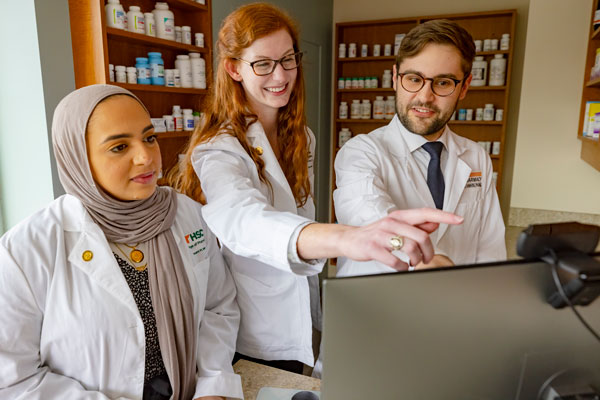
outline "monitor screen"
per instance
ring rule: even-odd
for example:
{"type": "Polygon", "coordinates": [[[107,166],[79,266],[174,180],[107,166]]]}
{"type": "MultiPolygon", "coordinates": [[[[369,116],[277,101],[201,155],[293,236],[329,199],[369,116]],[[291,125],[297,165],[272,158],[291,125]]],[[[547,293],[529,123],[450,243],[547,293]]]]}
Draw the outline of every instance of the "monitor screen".
{"type": "MultiPolygon", "coordinates": [[[[570,308],[554,309],[545,299],[556,290],[551,273],[551,266],[541,262],[514,261],[512,262],[369,276],[331,279],[324,280],[323,363],[322,400],[363,399],[389,399],[426,400],[437,399],[478,400],[537,399],[541,387],[554,375],[576,368],[587,371],[596,385],[600,382],[600,344],[576,317],[570,308]]],[[[585,307],[577,307],[581,314],[596,331],[600,331],[600,299],[585,307]]]]}

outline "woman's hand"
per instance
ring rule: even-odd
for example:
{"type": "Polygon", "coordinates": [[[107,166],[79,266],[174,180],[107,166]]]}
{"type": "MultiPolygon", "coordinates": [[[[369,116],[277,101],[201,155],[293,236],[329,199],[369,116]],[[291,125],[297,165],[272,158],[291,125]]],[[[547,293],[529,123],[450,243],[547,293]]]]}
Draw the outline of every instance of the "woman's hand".
{"type": "Polygon", "coordinates": [[[416,265],[423,261],[426,263],[431,261],[434,256],[433,246],[428,235],[436,230],[440,223],[459,224],[463,222],[463,218],[450,213],[435,209],[421,208],[423,209],[398,210],[391,213],[386,217],[372,224],[362,227],[351,227],[343,232],[340,244],[343,256],[359,261],[376,260],[398,270],[406,270],[408,265],[392,254],[393,249],[389,239],[398,235],[404,239],[400,250],[409,257],[411,265],[416,265]]]}
{"type": "Polygon", "coordinates": [[[409,266],[390,252],[394,250],[389,239],[399,236],[404,240],[400,250],[409,256],[411,265],[416,265],[422,261],[429,262],[434,256],[433,247],[429,238],[429,234],[437,229],[440,223],[453,224],[459,224],[463,222],[463,218],[450,213],[435,209],[423,208],[422,209],[400,210],[392,212],[386,217],[374,223],[362,227],[358,227],[336,224],[309,224],[301,231],[297,243],[297,250],[300,257],[304,259],[332,258],[342,256],[358,261],[365,261],[376,260],[398,270],[406,270],[409,266]]]}

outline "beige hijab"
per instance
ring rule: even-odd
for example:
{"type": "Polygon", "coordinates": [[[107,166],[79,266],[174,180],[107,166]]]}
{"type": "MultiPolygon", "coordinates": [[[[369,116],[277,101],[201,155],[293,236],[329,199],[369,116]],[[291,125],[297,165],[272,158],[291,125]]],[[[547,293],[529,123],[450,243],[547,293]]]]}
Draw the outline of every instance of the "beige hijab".
{"type": "Polygon", "coordinates": [[[108,85],[92,85],[77,90],[64,97],[55,110],[52,128],[53,144],[60,180],[66,192],[78,198],[96,223],[100,226],[109,241],[120,243],[147,242],[149,251],[148,273],[153,307],[155,314],[162,356],[173,390],[173,399],[191,400],[195,392],[196,376],[196,337],[193,308],[193,299],[189,281],[176,242],[170,229],[175,218],[177,207],[176,194],[171,188],[159,187],[147,200],[123,201],[113,198],[94,182],[88,161],[86,145],[86,130],[88,121],[95,107],[103,100],[114,95],[127,95],[139,101],[131,92],[116,86],[108,85]]]}

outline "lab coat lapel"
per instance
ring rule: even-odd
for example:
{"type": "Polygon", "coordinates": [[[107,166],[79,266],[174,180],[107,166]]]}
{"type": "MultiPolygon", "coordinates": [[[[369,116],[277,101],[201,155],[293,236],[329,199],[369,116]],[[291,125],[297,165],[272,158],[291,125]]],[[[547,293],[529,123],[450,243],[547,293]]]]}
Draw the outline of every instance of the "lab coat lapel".
{"type": "MultiPolygon", "coordinates": [[[[458,145],[454,138],[454,133],[450,131],[447,132],[448,158],[443,173],[445,182],[444,205],[443,210],[451,213],[455,212],[457,206],[462,194],[465,189],[467,182],[471,172],[471,168],[459,157],[464,153],[465,149],[458,145]]],[[[448,224],[441,224],[437,231],[437,242],[441,239],[448,228],[448,224]]]]}
{"type": "Polygon", "coordinates": [[[401,163],[396,169],[405,169],[408,179],[404,182],[397,183],[411,193],[416,193],[419,199],[415,199],[415,207],[426,207],[435,208],[435,204],[428,187],[426,180],[421,173],[415,160],[412,156],[408,145],[400,132],[401,126],[394,126],[395,124],[399,125],[401,124],[396,115],[393,120],[386,128],[386,140],[391,152],[396,158],[396,162],[401,163]]]}
{"type": "Polygon", "coordinates": [[[273,206],[280,211],[288,211],[297,214],[297,206],[291,189],[283,171],[274,153],[263,129],[259,122],[256,122],[250,126],[246,135],[250,144],[254,148],[261,147],[263,151],[262,158],[265,163],[265,172],[269,175],[271,184],[273,189],[273,206]]]}
{"type": "Polygon", "coordinates": [[[93,281],[128,307],[134,314],[139,316],[139,311],[136,304],[130,289],[116,261],[103,233],[98,226],[91,221],[87,215],[88,220],[83,222],[83,229],[80,233],[80,236],[69,255],[69,261],[87,275],[93,281]],[[85,252],[91,252],[92,258],[85,262],[84,254],[91,255],[85,252]]]}

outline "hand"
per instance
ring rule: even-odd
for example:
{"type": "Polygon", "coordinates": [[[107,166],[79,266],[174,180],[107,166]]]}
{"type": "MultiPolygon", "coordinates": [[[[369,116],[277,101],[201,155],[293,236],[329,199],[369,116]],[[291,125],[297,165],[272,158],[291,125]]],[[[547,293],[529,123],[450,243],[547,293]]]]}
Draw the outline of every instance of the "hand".
{"type": "Polygon", "coordinates": [[[420,209],[400,210],[392,212],[386,217],[372,224],[362,227],[350,227],[342,232],[339,242],[343,256],[359,261],[376,260],[398,270],[406,270],[409,266],[391,253],[392,249],[389,239],[394,236],[403,236],[404,242],[401,251],[408,255],[411,265],[416,265],[423,261],[427,263],[431,261],[434,255],[433,247],[428,234],[436,230],[440,223],[459,224],[463,223],[463,218],[450,213],[435,209],[424,208],[420,209]]]}
{"type": "Polygon", "coordinates": [[[415,270],[424,269],[438,268],[445,267],[450,267],[455,265],[452,260],[444,255],[439,254],[435,254],[430,262],[426,263],[422,261],[415,266],[415,270]]]}

